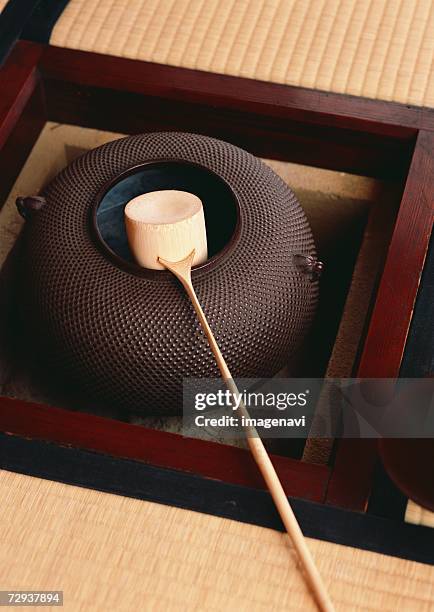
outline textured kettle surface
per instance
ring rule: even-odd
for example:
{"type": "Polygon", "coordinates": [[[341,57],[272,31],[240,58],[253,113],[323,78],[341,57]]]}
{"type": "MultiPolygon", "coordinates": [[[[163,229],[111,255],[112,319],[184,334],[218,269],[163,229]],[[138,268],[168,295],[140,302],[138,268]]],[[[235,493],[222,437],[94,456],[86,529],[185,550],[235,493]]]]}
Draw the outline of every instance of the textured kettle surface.
{"type": "Polygon", "coordinates": [[[239,204],[239,238],[211,265],[193,272],[193,282],[198,296],[233,375],[237,377],[268,377],[280,370],[299,345],[311,322],[317,302],[318,284],[295,265],[294,254],[316,257],[313,237],[304,213],[294,194],[276,174],[258,159],[241,149],[216,139],[192,134],[171,132],[140,135],[117,140],[86,153],[61,172],[42,192],[48,203],[27,219],[24,237],[24,272],[26,316],[39,359],[41,355],[65,380],[84,392],[87,399],[141,414],[177,414],[182,410],[182,378],[219,376],[216,365],[190,304],[175,280],[165,271],[149,277],[129,272],[107,257],[91,229],[90,216],[97,195],[105,185],[130,168],[150,160],[171,159],[190,161],[213,171],[232,188],[239,204]]]}

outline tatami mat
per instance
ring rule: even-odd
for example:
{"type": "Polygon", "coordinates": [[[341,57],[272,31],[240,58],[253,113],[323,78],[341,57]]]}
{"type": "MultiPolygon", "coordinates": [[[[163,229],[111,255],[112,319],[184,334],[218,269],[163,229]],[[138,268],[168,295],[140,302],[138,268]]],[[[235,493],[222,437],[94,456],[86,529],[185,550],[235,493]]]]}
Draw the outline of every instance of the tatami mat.
{"type": "MultiPolygon", "coordinates": [[[[98,492],[3,471],[0,476],[0,582],[5,589],[51,589],[64,591],[65,610],[218,610],[233,611],[276,610],[306,611],[316,609],[297,567],[286,536],[273,530],[185,510],[98,492]]],[[[434,567],[325,542],[309,539],[309,544],[338,611],[379,610],[383,612],[401,610],[422,612],[432,610],[434,605],[434,567]]]]}
{"type": "Polygon", "coordinates": [[[415,503],[409,499],[406,510],[405,519],[407,522],[415,524],[428,526],[434,528],[434,512],[428,510],[419,506],[415,503]]]}
{"type": "Polygon", "coordinates": [[[52,32],[51,44],[166,64],[323,90],[426,106],[434,105],[434,75],[433,64],[434,42],[434,0],[71,0],[52,32]]]}

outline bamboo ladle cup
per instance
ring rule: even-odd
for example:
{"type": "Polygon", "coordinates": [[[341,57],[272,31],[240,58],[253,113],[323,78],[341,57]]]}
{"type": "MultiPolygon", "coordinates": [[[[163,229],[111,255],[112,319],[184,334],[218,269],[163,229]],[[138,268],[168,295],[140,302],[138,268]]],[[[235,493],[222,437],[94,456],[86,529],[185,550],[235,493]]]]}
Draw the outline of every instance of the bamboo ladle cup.
{"type": "MultiPolygon", "coordinates": [[[[198,197],[187,192],[168,190],[147,193],[131,200],[125,208],[125,222],[130,247],[138,263],[152,269],[168,269],[179,279],[192,303],[226,385],[231,393],[239,397],[239,392],[208,323],[192,284],[191,275],[192,266],[204,262],[207,257],[206,231],[202,203],[198,197]]],[[[268,454],[255,428],[245,427],[248,445],[271,494],[286,530],[290,537],[318,606],[323,611],[332,612],[334,608],[292,509],[268,454]]],[[[242,401],[239,410],[244,417],[250,416],[242,401]]]]}

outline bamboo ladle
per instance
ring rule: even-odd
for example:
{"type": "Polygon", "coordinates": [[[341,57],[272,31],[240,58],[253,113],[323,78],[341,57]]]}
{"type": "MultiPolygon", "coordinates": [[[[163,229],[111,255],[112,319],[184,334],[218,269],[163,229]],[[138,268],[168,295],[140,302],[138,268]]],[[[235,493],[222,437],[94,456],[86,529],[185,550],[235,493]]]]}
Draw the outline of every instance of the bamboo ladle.
{"type": "MultiPolygon", "coordinates": [[[[233,395],[240,396],[239,392],[221,352],[197,297],[191,279],[191,269],[193,265],[203,263],[207,258],[206,230],[202,204],[198,197],[187,192],[168,190],[152,192],[139,196],[130,201],[125,208],[125,222],[130,247],[138,263],[147,267],[157,269],[167,268],[179,279],[192,303],[226,385],[233,395]]],[[[268,454],[255,428],[245,427],[248,445],[270,492],[283,523],[296,551],[319,608],[327,612],[332,612],[334,608],[292,509],[268,454]]],[[[242,401],[239,408],[242,416],[249,417],[248,412],[242,401]]]]}

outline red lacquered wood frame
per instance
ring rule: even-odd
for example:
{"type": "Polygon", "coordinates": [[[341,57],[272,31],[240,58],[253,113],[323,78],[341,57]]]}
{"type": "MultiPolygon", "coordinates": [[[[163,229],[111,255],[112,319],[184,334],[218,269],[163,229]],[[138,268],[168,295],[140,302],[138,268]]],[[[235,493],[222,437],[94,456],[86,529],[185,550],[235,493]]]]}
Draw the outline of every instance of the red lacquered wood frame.
{"type": "MultiPolygon", "coordinates": [[[[2,397],[0,415],[0,431],[26,437],[30,433],[31,437],[48,440],[64,445],[71,445],[120,457],[138,460],[160,467],[172,468],[231,483],[259,488],[266,488],[253,459],[249,451],[234,447],[221,445],[197,439],[185,438],[179,435],[155,430],[81,412],[73,412],[53,407],[2,397]]],[[[273,456],[273,462],[281,477],[283,485],[288,494],[319,502],[324,501],[330,472],[329,467],[309,464],[278,456],[273,456]]]]}
{"type": "MultiPolygon", "coordinates": [[[[128,133],[165,129],[190,130],[219,137],[244,147],[257,155],[383,178],[400,178],[405,186],[388,254],[356,374],[362,377],[392,377],[398,375],[433,221],[434,168],[433,164],[434,110],[333,94],[40,45],[21,41],[15,46],[0,73],[0,165],[2,177],[1,197],[9,190],[46,120],[56,121],[128,133]]],[[[40,438],[169,467],[249,486],[263,486],[247,451],[159,432],[98,417],[1,398],[0,403],[0,430],[16,435],[40,438]]],[[[333,468],[311,465],[281,457],[273,457],[288,494],[364,511],[369,498],[376,453],[375,444],[367,440],[343,440],[338,443],[333,468]]]]}

